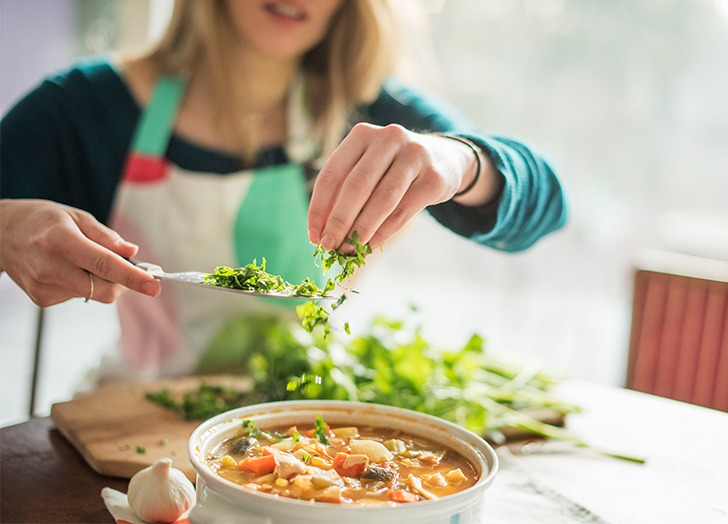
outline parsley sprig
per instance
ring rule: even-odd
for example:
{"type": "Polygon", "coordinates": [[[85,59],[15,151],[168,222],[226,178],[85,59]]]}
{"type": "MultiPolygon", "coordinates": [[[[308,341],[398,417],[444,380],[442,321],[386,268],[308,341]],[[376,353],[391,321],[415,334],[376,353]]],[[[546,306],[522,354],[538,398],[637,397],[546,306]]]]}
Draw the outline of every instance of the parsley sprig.
{"type": "Polygon", "coordinates": [[[345,243],[353,246],[355,251],[349,254],[341,253],[339,249],[326,251],[320,244],[315,247],[314,258],[318,265],[319,256],[321,259],[320,266],[326,274],[337,262],[343,270],[333,279],[336,284],[340,285],[355,272],[356,268],[362,267],[365,263],[365,257],[373,252],[369,244],[362,245],[356,231],[353,231],[351,238],[345,238],[345,243]]]}
{"type": "Polygon", "coordinates": [[[266,272],[266,261],[264,257],[259,267],[256,260],[240,268],[233,268],[225,266],[217,267],[214,273],[204,275],[206,284],[228,288],[246,290],[261,293],[271,293],[275,292],[286,295],[297,296],[325,296],[334,289],[334,285],[330,280],[322,290],[314,282],[307,278],[299,284],[292,284],[286,281],[282,277],[266,272]]]}
{"type": "MultiPolygon", "coordinates": [[[[373,251],[368,244],[362,245],[357,232],[353,231],[351,238],[347,238],[344,242],[354,247],[354,253],[347,254],[341,253],[339,249],[326,251],[319,243],[314,252],[314,260],[317,266],[322,268],[325,275],[337,262],[342,271],[332,279],[328,280],[325,289],[326,293],[330,291],[337,285],[343,287],[344,281],[352,275],[358,267],[362,267],[365,263],[365,257],[373,251]]],[[[297,312],[302,321],[302,326],[311,334],[316,326],[323,326],[325,338],[330,334],[329,319],[330,312],[312,302],[308,302],[297,307],[297,312]]],[[[347,298],[346,293],[342,293],[338,300],[332,305],[331,310],[335,310],[342,305],[347,298]]],[[[347,334],[351,334],[349,324],[345,322],[344,329],[347,334]]],[[[349,288],[344,288],[355,293],[359,292],[349,288]]]]}

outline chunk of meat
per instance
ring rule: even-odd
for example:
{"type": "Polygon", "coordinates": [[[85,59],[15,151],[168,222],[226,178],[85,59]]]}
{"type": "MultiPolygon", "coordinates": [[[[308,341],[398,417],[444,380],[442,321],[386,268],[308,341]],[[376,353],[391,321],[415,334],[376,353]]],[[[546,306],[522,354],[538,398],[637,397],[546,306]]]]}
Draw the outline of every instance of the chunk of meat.
{"type": "Polygon", "coordinates": [[[426,484],[431,487],[443,487],[449,484],[440,472],[430,475],[423,476],[423,479],[426,484]]]}
{"type": "Polygon", "coordinates": [[[287,453],[280,452],[274,454],[276,464],[273,472],[276,477],[288,479],[295,475],[304,473],[306,470],[306,466],[298,459],[292,455],[287,453]]]}
{"type": "Polygon", "coordinates": [[[433,466],[438,465],[443,456],[443,453],[434,453],[425,451],[417,457],[421,464],[429,466],[433,466]]]}

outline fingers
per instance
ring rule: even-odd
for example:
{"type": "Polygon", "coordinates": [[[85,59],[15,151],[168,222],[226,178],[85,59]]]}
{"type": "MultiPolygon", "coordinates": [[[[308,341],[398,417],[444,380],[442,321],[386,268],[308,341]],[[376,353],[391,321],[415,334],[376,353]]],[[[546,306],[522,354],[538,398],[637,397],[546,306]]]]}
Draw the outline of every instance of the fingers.
{"type": "Polygon", "coordinates": [[[112,284],[119,284],[124,287],[149,296],[157,296],[161,290],[159,282],[152,276],[123,259],[120,255],[131,256],[137,252],[136,246],[125,241],[115,232],[98,222],[90,214],[77,210],[70,213],[77,226],[76,230],[70,230],[72,240],[55,246],[53,252],[59,259],[68,261],[72,265],[93,274],[101,279],[99,301],[103,301],[113,294],[112,284]]]}
{"type": "Polygon", "coordinates": [[[49,201],[37,200],[1,200],[0,205],[0,229],[3,241],[3,248],[0,252],[0,266],[39,306],[44,307],[59,303],[74,297],[88,297],[92,294],[89,273],[93,274],[93,299],[102,302],[113,302],[127,287],[154,297],[160,293],[160,285],[154,278],[123,259],[136,253],[137,247],[121,239],[115,232],[99,223],[88,213],[49,201]]]}
{"type": "Polygon", "coordinates": [[[342,243],[335,243],[335,239],[324,238],[329,231],[324,231],[328,223],[332,209],[339,196],[342,186],[347,176],[357,165],[366,149],[364,144],[354,140],[345,140],[334,152],[318,175],[314,187],[308,212],[309,240],[314,244],[321,244],[327,249],[333,249],[342,243]]]}
{"type": "Polygon", "coordinates": [[[138,246],[125,240],[115,231],[96,221],[94,217],[87,213],[76,210],[72,210],[73,217],[79,228],[87,238],[123,257],[128,258],[132,257],[138,252],[138,246]]]}
{"type": "Polygon", "coordinates": [[[391,125],[383,128],[366,124],[358,124],[331,157],[317,178],[309,209],[309,239],[314,243],[321,243],[325,249],[334,249],[341,246],[342,251],[352,250],[350,246],[341,243],[356,230],[361,242],[366,244],[379,226],[395,208],[420,171],[426,153],[410,132],[397,125],[391,125]]]}
{"type": "Polygon", "coordinates": [[[427,204],[422,204],[428,189],[418,179],[396,207],[379,226],[368,241],[369,244],[372,249],[377,249],[387,240],[393,236],[427,204]]]}
{"type": "Polygon", "coordinates": [[[47,269],[41,272],[34,273],[30,278],[26,277],[22,286],[33,301],[40,307],[48,307],[65,301],[73,297],[79,297],[109,304],[114,302],[126,288],[118,284],[111,283],[97,276],[92,277],[90,273],[74,265],[64,261],[56,260],[51,270],[47,269]],[[93,288],[91,283],[93,277],[93,288]]]}
{"type": "MultiPolygon", "coordinates": [[[[417,208],[410,214],[409,207],[420,202],[421,192],[417,190],[415,182],[419,174],[419,167],[418,162],[404,155],[397,158],[380,181],[345,235],[349,237],[356,231],[361,244],[370,243],[372,248],[380,246],[389,236],[382,238],[379,231],[384,222],[389,221],[390,225],[399,224],[401,228],[416,212],[417,208]],[[376,246],[372,243],[372,239],[379,242],[376,246]],[[404,201],[405,195],[409,195],[404,201]]],[[[354,250],[351,246],[346,245],[341,247],[342,251],[354,250]]],[[[395,233],[400,228],[396,228],[391,234],[395,233]]]]}

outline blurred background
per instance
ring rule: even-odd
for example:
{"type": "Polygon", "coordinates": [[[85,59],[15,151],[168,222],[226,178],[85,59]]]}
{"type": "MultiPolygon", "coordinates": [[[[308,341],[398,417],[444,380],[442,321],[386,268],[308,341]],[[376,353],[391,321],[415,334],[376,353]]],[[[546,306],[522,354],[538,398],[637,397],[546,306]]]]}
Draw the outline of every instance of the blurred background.
{"type": "MultiPolygon", "coordinates": [[[[371,316],[404,317],[413,305],[426,336],[440,344],[456,348],[477,332],[486,339],[489,350],[524,360],[533,360],[558,374],[623,386],[628,352],[634,266],[641,250],[651,248],[728,261],[728,0],[420,0],[427,14],[431,42],[417,47],[430,58],[419,86],[450,101],[482,130],[523,140],[543,152],[560,174],[570,199],[570,224],[522,254],[503,254],[472,244],[448,232],[424,213],[373,257],[355,283],[361,293],[336,312],[357,331],[365,330],[371,316]]],[[[0,5],[0,110],[4,115],[22,95],[48,75],[65,68],[81,56],[139,47],[161,33],[171,9],[171,0],[1,0],[0,5]]],[[[47,414],[53,402],[67,400],[119,332],[114,307],[77,299],[46,309],[36,413],[47,414]]],[[[27,420],[39,309],[3,274],[0,278],[0,426],[27,420]]]]}

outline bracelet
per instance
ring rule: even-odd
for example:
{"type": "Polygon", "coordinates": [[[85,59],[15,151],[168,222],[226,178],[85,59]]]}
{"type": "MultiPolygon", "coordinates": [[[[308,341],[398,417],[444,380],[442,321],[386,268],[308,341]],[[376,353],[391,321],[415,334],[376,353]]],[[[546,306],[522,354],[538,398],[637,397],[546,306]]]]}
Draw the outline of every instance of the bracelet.
{"type": "Polygon", "coordinates": [[[458,193],[454,194],[452,198],[457,198],[467,193],[473,189],[479,178],[482,167],[480,152],[478,147],[469,140],[459,136],[442,133],[435,133],[435,135],[451,139],[464,144],[470,148],[476,156],[477,166],[476,174],[474,178],[468,186],[458,193]]]}

